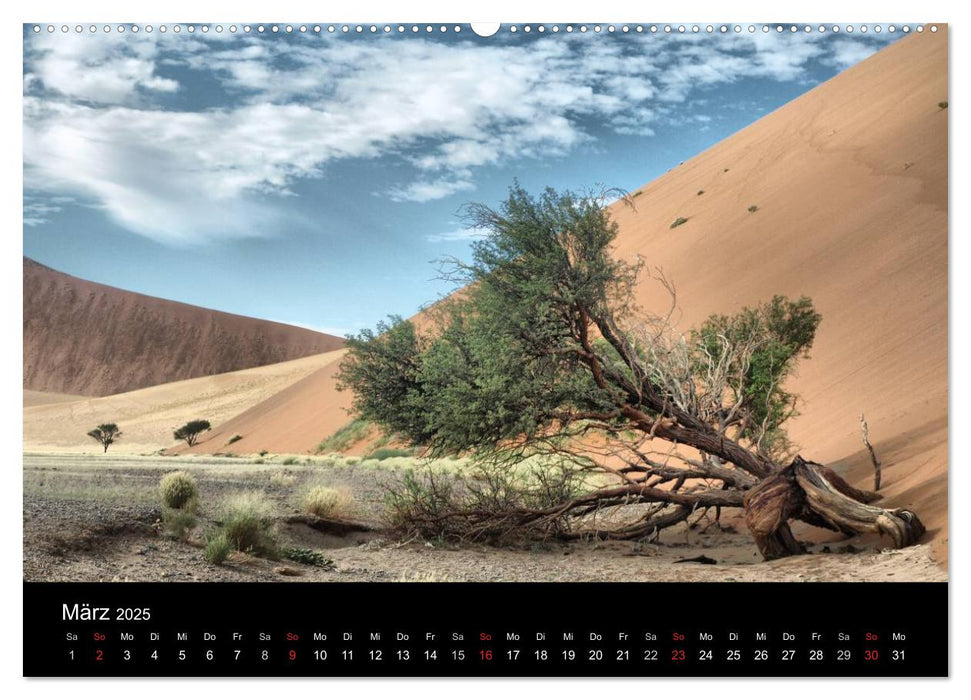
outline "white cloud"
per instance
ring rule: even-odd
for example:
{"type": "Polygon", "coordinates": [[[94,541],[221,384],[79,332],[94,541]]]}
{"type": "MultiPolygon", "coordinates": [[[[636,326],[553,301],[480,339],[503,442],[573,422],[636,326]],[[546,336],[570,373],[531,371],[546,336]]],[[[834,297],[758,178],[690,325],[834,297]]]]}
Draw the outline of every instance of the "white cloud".
{"type": "Polygon", "coordinates": [[[442,198],[461,191],[466,191],[474,189],[474,185],[470,180],[441,178],[433,181],[416,181],[406,186],[393,188],[389,193],[389,197],[395,202],[426,202],[442,198]]]}
{"type": "Polygon", "coordinates": [[[843,70],[867,58],[878,50],[880,46],[872,43],[842,38],[833,42],[831,56],[826,59],[827,63],[834,66],[839,70],[843,70]]]}
{"type": "MultiPolygon", "coordinates": [[[[865,51],[848,37],[826,42],[813,35],[765,35],[664,37],[633,37],[559,36],[523,42],[449,43],[393,36],[366,42],[308,37],[281,38],[161,36],[157,35],[30,35],[25,41],[24,161],[26,187],[38,192],[69,194],[104,210],[115,222],[137,233],[170,244],[183,245],[227,238],[267,235],[273,225],[279,228],[279,197],[293,194],[292,185],[300,179],[321,177],[341,159],[391,157],[411,166],[413,173],[385,194],[394,201],[426,202],[474,189],[474,169],[518,159],[560,157],[595,138],[587,130],[592,122],[603,124],[619,133],[647,135],[681,103],[701,89],[746,78],[800,80],[813,59],[842,65],[865,51]],[[168,102],[198,71],[216,82],[221,108],[187,111],[168,102]]],[[[39,224],[43,212],[30,219],[39,224]]]]}
{"type": "Polygon", "coordinates": [[[30,38],[25,58],[31,67],[31,83],[39,83],[48,90],[54,93],[95,103],[116,104],[129,100],[141,90],[152,92],[175,92],[179,86],[177,81],[155,75],[155,65],[158,54],[158,42],[149,35],[99,34],[81,33],[68,35],[42,34],[30,38]]]}
{"type": "Polygon", "coordinates": [[[487,232],[481,229],[475,228],[464,228],[436,234],[429,234],[425,236],[425,240],[429,242],[461,242],[481,239],[487,236],[487,232]]]}

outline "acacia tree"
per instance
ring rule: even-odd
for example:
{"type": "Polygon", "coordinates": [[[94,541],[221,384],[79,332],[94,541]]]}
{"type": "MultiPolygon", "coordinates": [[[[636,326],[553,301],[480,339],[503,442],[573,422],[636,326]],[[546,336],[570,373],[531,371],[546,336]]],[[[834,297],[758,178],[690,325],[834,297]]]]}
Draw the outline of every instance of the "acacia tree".
{"type": "Polygon", "coordinates": [[[210,430],[211,426],[209,420],[200,419],[190,421],[180,428],[174,431],[174,439],[185,441],[190,448],[196,443],[199,435],[204,432],[210,430]]]}
{"type": "Polygon", "coordinates": [[[606,195],[546,192],[534,198],[516,184],[499,210],[476,203],[465,208],[468,224],[489,234],[473,245],[472,261],[446,260],[445,275],[465,288],[435,308],[430,330],[420,333],[411,322],[395,318],[348,341],[350,351],[340,367],[340,388],[354,390],[354,412],[436,456],[461,453],[499,469],[480,472],[459,498],[453,485],[431,476],[423,485],[411,476],[405,483],[404,525],[472,536],[538,528],[561,537],[644,538],[665,528],[729,508],[739,509],[766,560],[803,552],[788,526],[795,519],[846,533],[877,532],[890,536],[897,547],[913,544],[925,530],[914,513],[871,506],[878,495],[853,488],[829,468],[789,455],[783,424],[795,414],[796,397],[784,390],[785,379],[811,347],[820,318],[808,297],[793,301],[781,296],[732,316],[712,316],[698,328],[680,333],[671,321],[676,304],[675,288],[656,270],[650,275],[669,290],[673,304],[664,315],[650,315],[636,308],[632,293],[645,266],[614,259],[610,249],[618,231],[606,207],[606,195]],[[516,498],[507,475],[529,460],[541,466],[535,488],[516,498]],[[575,475],[598,474],[599,486],[575,475]],[[611,518],[596,518],[608,508],[611,518]]]}
{"type": "Polygon", "coordinates": [[[103,446],[105,454],[110,445],[121,437],[122,433],[117,425],[112,422],[107,424],[101,424],[91,430],[86,434],[100,443],[103,446]]]}

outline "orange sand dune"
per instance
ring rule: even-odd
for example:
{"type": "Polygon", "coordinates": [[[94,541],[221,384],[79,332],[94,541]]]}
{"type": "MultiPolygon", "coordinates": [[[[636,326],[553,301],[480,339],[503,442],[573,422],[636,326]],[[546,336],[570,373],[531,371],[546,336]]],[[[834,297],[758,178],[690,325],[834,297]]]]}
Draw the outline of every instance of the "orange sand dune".
{"type": "MultiPolygon", "coordinates": [[[[861,486],[870,483],[870,468],[861,443],[858,414],[865,411],[874,445],[884,462],[885,505],[915,508],[928,526],[940,559],[947,556],[947,112],[937,105],[947,99],[947,30],[904,38],[635,192],[635,211],[620,203],[612,210],[621,229],[616,254],[629,260],[641,255],[650,266],[660,266],[676,286],[684,328],[715,312],[730,312],[778,294],[811,296],[823,318],[810,361],[805,361],[791,387],[803,397],[802,415],[791,423],[791,435],[808,458],[837,465],[861,486]],[[669,225],[680,216],[688,222],[672,230],[669,225]]],[[[246,436],[238,451],[305,452],[348,422],[349,397],[334,391],[335,362],[218,427],[212,440],[193,451],[212,451],[235,432],[246,436]]],[[[645,279],[639,289],[639,300],[646,310],[665,310],[667,299],[657,285],[645,279]]]]}

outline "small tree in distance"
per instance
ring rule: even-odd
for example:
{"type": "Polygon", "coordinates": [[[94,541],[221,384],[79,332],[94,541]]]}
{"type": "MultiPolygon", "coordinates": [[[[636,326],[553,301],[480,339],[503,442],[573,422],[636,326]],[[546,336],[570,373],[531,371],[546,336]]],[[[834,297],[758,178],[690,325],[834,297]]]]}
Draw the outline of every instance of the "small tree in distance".
{"type": "Polygon", "coordinates": [[[211,425],[209,421],[204,419],[199,419],[190,421],[180,428],[174,431],[174,438],[178,440],[183,440],[190,447],[196,444],[199,435],[202,433],[211,429],[211,425]]]}
{"type": "Polygon", "coordinates": [[[121,437],[122,433],[117,425],[113,423],[101,424],[86,434],[100,443],[103,446],[105,454],[110,445],[115,441],[121,437]]]}

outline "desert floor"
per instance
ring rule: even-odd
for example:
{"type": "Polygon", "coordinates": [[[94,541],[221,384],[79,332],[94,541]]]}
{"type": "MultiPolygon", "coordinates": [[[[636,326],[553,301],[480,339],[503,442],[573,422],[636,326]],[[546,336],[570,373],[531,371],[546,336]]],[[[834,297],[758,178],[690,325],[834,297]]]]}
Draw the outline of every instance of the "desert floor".
{"type": "Polygon", "coordinates": [[[942,581],[948,576],[926,543],[899,551],[883,549],[887,544],[871,538],[846,539],[806,527],[796,534],[810,544],[811,554],[768,563],[762,562],[744,527],[729,520],[706,529],[665,530],[656,544],[625,542],[539,543],[521,548],[419,541],[401,542],[379,530],[354,532],[341,536],[324,534],[306,524],[284,522],[283,517],[299,512],[300,496],[312,485],[333,486],[353,497],[346,516],[381,528],[385,488],[410,462],[403,458],[372,460],[270,456],[260,459],[205,457],[161,457],[24,454],[24,579],[34,581],[730,581],[942,581]],[[239,491],[260,491],[273,505],[279,543],[319,551],[334,563],[319,567],[236,554],[219,567],[204,559],[202,541],[220,498],[239,491]],[[176,539],[162,528],[157,486],[162,473],[176,469],[190,470],[199,483],[200,522],[187,543],[176,539]],[[677,563],[700,554],[715,560],[716,564],[677,563]]]}

